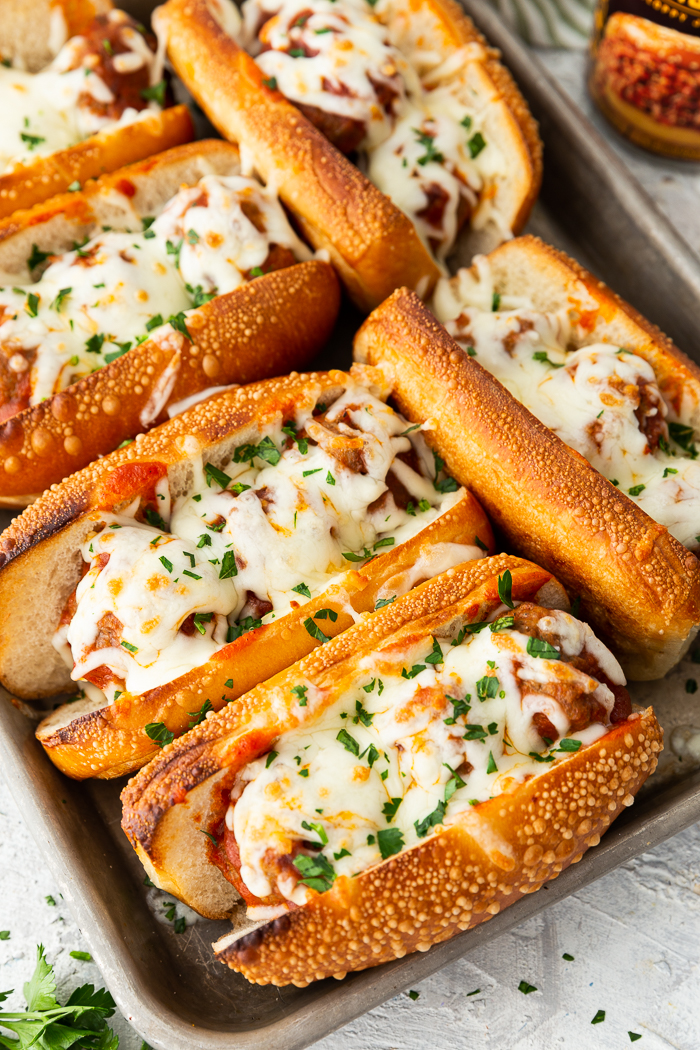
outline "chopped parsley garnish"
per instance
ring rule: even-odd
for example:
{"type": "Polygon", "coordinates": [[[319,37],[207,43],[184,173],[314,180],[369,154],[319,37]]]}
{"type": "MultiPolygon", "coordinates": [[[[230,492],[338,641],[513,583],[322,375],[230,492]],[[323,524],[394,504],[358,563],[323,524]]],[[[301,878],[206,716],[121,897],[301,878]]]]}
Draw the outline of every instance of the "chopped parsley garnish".
{"type": "Polygon", "coordinates": [[[263,76],[262,80],[262,84],[270,90],[277,90],[277,81],[275,77],[264,78],[263,76]]]}
{"type": "Polygon", "coordinates": [[[364,561],[372,557],[372,553],[366,546],[362,554],[356,554],[352,552],[346,552],[342,554],[343,558],[352,562],[359,562],[364,561]]]}
{"type": "Polygon", "coordinates": [[[208,462],[204,467],[204,471],[206,478],[208,487],[211,487],[211,481],[214,480],[223,490],[231,483],[232,479],[229,475],[208,462]]]}
{"type": "Polygon", "coordinates": [[[152,316],[149,320],[145,325],[146,332],[149,332],[163,324],[163,320],[162,316],[159,312],[158,314],[152,316]]]}
{"type": "Polygon", "coordinates": [[[494,759],[492,751],[490,751],[488,763],[486,771],[487,775],[498,772],[498,768],[496,763],[494,759]]]}
{"type": "Polygon", "coordinates": [[[250,274],[252,278],[260,277],[264,275],[263,269],[259,266],[255,266],[250,269],[250,274]]]}
{"type": "Polygon", "coordinates": [[[72,287],[68,287],[59,290],[53,301],[52,301],[49,307],[57,312],[60,312],[62,306],[65,299],[72,293],[72,287]]]}
{"type": "Polygon", "coordinates": [[[553,362],[548,356],[547,351],[535,351],[533,354],[533,360],[546,364],[553,368],[559,368],[564,367],[564,363],[553,362]]]}
{"type": "Polygon", "coordinates": [[[29,151],[33,151],[37,146],[46,141],[45,137],[34,135],[24,132],[20,132],[20,138],[28,147],[29,151]]]}
{"type": "Polygon", "coordinates": [[[145,726],[145,731],[148,737],[161,748],[171,743],[174,739],[174,733],[168,730],[164,723],[160,722],[150,723],[145,726]]]}
{"type": "Polygon", "coordinates": [[[642,1038],[642,1034],[631,1032],[633,1031],[628,1031],[628,1035],[631,1042],[634,1042],[642,1038]]]}
{"type": "Polygon", "coordinates": [[[87,353],[100,353],[105,340],[105,335],[102,333],[97,333],[92,336],[86,341],[85,345],[87,353]]]}
{"type": "Polygon", "coordinates": [[[187,327],[185,314],[183,310],[175,314],[169,316],[169,322],[174,329],[182,334],[191,342],[193,342],[192,337],[187,327]]]}
{"type": "Polygon", "coordinates": [[[538,990],[536,986],[534,986],[523,980],[522,979],[518,986],[518,990],[527,995],[533,992],[538,990]]]}
{"type": "Polygon", "coordinates": [[[138,648],[130,643],[122,640],[120,644],[128,651],[132,653],[138,652],[138,648]]]}
{"type": "MultiPolygon", "coordinates": [[[[360,758],[367,756],[367,760],[370,770],[380,756],[379,752],[372,743],[359,757],[360,758]]],[[[386,779],[384,776],[382,779],[386,779]]]]}
{"type": "Polygon", "coordinates": [[[386,859],[391,856],[400,852],[404,845],[404,839],[401,830],[397,828],[390,828],[377,831],[377,841],[382,859],[386,859]]]}
{"type": "Polygon", "coordinates": [[[411,679],[415,677],[427,668],[425,664],[418,664],[412,666],[411,670],[409,671],[405,668],[402,669],[401,676],[406,679],[411,679]]]}
{"type": "Polygon", "coordinates": [[[563,953],[562,958],[567,961],[574,961],[574,956],[568,953],[563,953]]]}
{"type": "Polygon", "coordinates": [[[378,599],[374,606],[375,611],[385,607],[391,604],[395,601],[397,596],[395,595],[388,598],[378,599]]]}
{"type": "Polygon", "coordinates": [[[554,756],[545,756],[533,751],[529,752],[529,757],[533,758],[536,762],[543,763],[549,763],[555,761],[554,756]]]}
{"type": "Polygon", "coordinates": [[[154,508],[147,506],[144,510],[144,516],[148,524],[165,532],[167,532],[168,528],[163,518],[154,508]]]}
{"type": "Polygon", "coordinates": [[[478,988],[474,990],[468,993],[467,992],[467,997],[473,996],[480,993],[481,990],[482,989],[478,988]]]}
{"type": "Polygon", "coordinates": [[[534,657],[546,659],[557,660],[561,659],[561,653],[547,641],[534,637],[528,637],[526,649],[528,654],[534,657]]]}
{"type": "Polygon", "coordinates": [[[628,494],[631,496],[639,496],[646,486],[643,484],[639,484],[628,489],[628,494]]]}
{"type": "Polygon", "coordinates": [[[236,561],[236,556],[234,550],[229,550],[224,553],[219,574],[219,579],[225,579],[237,576],[238,571],[236,561]]]}
{"type": "Polygon", "coordinates": [[[212,704],[209,699],[206,699],[198,712],[188,712],[191,719],[188,724],[188,728],[191,729],[203,722],[206,717],[207,713],[213,710],[212,704]]]}
{"type": "Polygon", "coordinates": [[[510,570],[506,570],[503,575],[498,577],[498,593],[502,603],[511,609],[515,609],[512,598],[512,575],[510,570]]]}
{"type": "Polygon", "coordinates": [[[444,663],[444,657],[439,642],[433,636],[433,645],[431,653],[423,659],[425,659],[426,664],[438,665],[444,663]]]}
{"type": "Polygon", "coordinates": [[[293,863],[302,876],[299,882],[321,893],[328,891],[332,886],[337,876],[331,864],[322,854],[315,858],[311,858],[305,855],[300,855],[295,858],[293,863]]]}
{"type": "Polygon", "coordinates": [[[318,822],[308,822],[304,820],[301,823],[302,828],[313,832],[318,835],[319,838],[322,845],[328,845],[328,837],[324,827],[318,822]]]}
{"type": "Polygon", "coordinates": [[[332,609],[328,608],[323,608],[314,615],[314,619],[330,619],[332,623],[337,621],[338,615],[336,611],[332,609]]]}
{"type": "Polygon", "coordinates": [[[386,537],[382,539],[377,541],[373,546],[373,550],[375,551],[380,548],[384,547],[393,546],[395,543],[395,537],[386,537]]]}
{"type": "Polygon", "coordinates": [[[168,573],[172,574],[173,570],[173,563],[163,555],[164,556],[160,556],[159,560],[163,566],[164,566],[168,573]]]}
{"type": "Polygon", "coordinates": [[[405,436],[417,430],[421,429],[421,424],[415,424],[408,427],[405,431],[401,432],[400,436],[405,436]]]}
{"type": "Polygon", "coordinates": [[[563,752],[577,752],[582,747],[582,742],[583,741],[569,738],[564,738],[559,741],[559,750],[563,752]]]}
{"type": "Polygon", "coordinates": [[[200,549],[205,546],[211,546],[212,543],[211,538],[208,534],[201,534],[197,546],[200,549]]]}
{"type": "Polygon", "coordinates": [[[444,720],[444,723],[450,725],[455,724],[457,718],[462,715],[467,715],[471,709],[471,708],[468,702],[472,697],[468,693],[464,700],[461,700],[450,697],[445,697],[453,704],[454,716],[444,720]]]}
{"type": "Polygon", "coordinates": [[[206,633],[206,629],[204,625],[212,621],[214,615],[211,611],[210,613],[198,613],[194,614],[193,621],[195,627],[200,634],[204,636],[206,633]]]}
{"type": "Polygon", "coordinates": [[[48,259],[52,253],[42,251],[34,242],[32,245],[32,250],[27,260],[27,266],[30,272],[32,271],[48,259]]]}
{"type": "Polygon", "coordinates": [[[361,700],[356,700],[356,714],[353,720],[353,724],[358,724],[360,721],[366,728],[372,725],[374,714],[367,712],[362,703],[361,700]]]}
{"type": "Polygon", "coordinates": [[[430,162],[444,163],[444,155],[435,147],[434,136],[414,127],[412,130],[415,134],[417,143],[425,149],[424,155],[418,158],[417,163],[423,167],[430,162]]]}
{"type": "Polygon", "coordinates": [[[511,615],[505,615],[500,617],[495,621],[489,625],[490,631],[494,633],[497,633],[505,630],[514,628],[515,624],[514,617],[511,615]]]}
{"type": "Polygon", "coordinates": [[[216,297],[218,293],[217,289],[211,292],[205,292],[200,284],[194,287],[186,283],[185,287],[187,291],[191,296],[193,300],[193,308],[198,308],[216,297]]]}
{"type": "MultiPolygon", "coordinates": [[[[327,471],[326,483],[334,487],[336,484],[335,478],[333,476],[330,471],[327,471]]],[[[381,544],[375,544],[375,548],[379,545],[385,545],[383,540],[381,544]]],[[[392,542],[393,544],[393,539],[392,542]]]]}
{"type": "Polygon", "coordinates": [[[397,811],[403,800],[401,797],[395,797],[383,805],[382,812],[388,823],[392,823],[397,811]]]}
{"type": "Polygon", "coordinates": [[[201,580],[202,576],[194,573],[188,569],[183,570],[183,574],[196,580],[201,580]]]}
{"type": "Polygon", "coordinates": [[[698,452],[693,443],[694,435],[694,431],[692,427],[671,421],[668,425],[669,432],[671,439],[685,451],[689,453],[692,458],[697,458],[698,452]]]}
{"type": "Polygon", "coordinates": [[[311,597],[311,593],[308,585],[304,583],[301,583],[292,588],[293,591],[302,595],[310,599],[311,597]]]}
{"type": "Polygon", "coordinates": [[[230,625],[227,632],[227,644],[236,640],[246,633],[262,626],[262,621],[249,616],[235,624],[230,625]]]}
{"type": "Polygon", "coordinates": [[[235,449],[233,459],[235,463],[247,462],[251,462],[256,456],[271,465],[277,465],[281,458],[281,454],[270,437],[266,436],[258,445],[246,444],[235,449]]]}
{"type": "MultiPolygon", "coordinates": [[[[311,616],[307,616],[304,620],[304,626],[309,634],[319,642],[322,644],[331,640],[331,635],[325,634],[317,624],[315,624],[311,616]]],[[[315,614],[321,618],[319,613],[315,614]]],[[[336,613],[336,618],[338,617],[338,613],[336,613]]]]}
{"type": "Polygon", "coordinates": [[[486,142],[480,132],[476,132],[468,141],[467,143],[470,153],[472,159],[476,158],[486,146],[486,142]]]}
{"type": "Polygon", "coordinates": [[[38,309],[40,300],[40,297],[34,293],[27,293],[27,302],[25,306],[25,312],[31,317],[36,317],[38,313],[38,309]]]}
{"type": "Polygon", "coordinates": [[[433,481],[433,486],[435,490],[441,493],[447,493],[456,491],[459,487],[455,479],[448,475],[438,481],[440,473],[444,472],[444,468],[445,464],[443,459],[434,451],[433,452],[435,471],[435,477],[433,481]]]}
{"type": "Polygon", "coordinates": [[[417,990],[411,990],[407,993],[409,998],[415,1001],[419,998],[420,994],[417,990]]]}
{"type": "Polygon", "coordinates": [[[669,476],[670,475],[674,475],[678,473],[678,470],[673,468],[667,468],[669,467],[665,468],[663,474],[663,478],[665,478],[669,476]]]}
{"type": "Polygon", "coordinates": [[[333,853],[334,860],[338,861],[344,857],[351,855],[350,851],[343,847],[338,853],[333,853]]]}
{"type": "Polygon", "coordinates": [[[278,756],[278,752],[273,750],[269,752],[265,765],[266,769],[270,767],[274,760],[278,756]]]}
{"type": "Polygon", "coordinates": [[[484,551],[488,551],[488,547],[478,536],[474,536],[474,544],[484,551]]]}
{"type": "Polygon", "coordinates": [[[343,745],[343,747],[348,751],[359,758],[360,750],[359,744],[356,739],[349,734],[345,729],[341,729],[335,738],[343,745]]]}
{"type": "Polygon", "coordinates": [[[299,702],[299,706],[307,706],[307,698],[308,686],[298,685],[290,689],[292,695],[296,696],[299,702]]]}
{"type": "Polygon", "coordinates": [[[116,351],[111,351],[105,354],[104,357],[105,363],[108,364],[122,356],[131,349],[132,343],[129,341],[122,343],[116,343],[112,341],[118,348],[116,351]]]}
{"type": "Polygon", "coordinates": [[[156,84],[141,90],[140,94],[143,99],[147,101],[155,101],[161,107],[165,105],[166,83],[163,78],[156,84]]]}
{"type": "Polygon", "coordinates": [[[90,953],[83,951],[75,950],[69,953],[70,957],[81,961],[92,962],[92,957],[90,953]]]}
{"type": "Polygon", "coordinates": [[[477,681],[476,685],[477,695],[480,701],[484,701],[496,697],[500,688],[499,679],[495,676],[485,676],[477,681]]]}
{"type": "Polygon", "coordinates": [[[591,1024],[596,1024],[601,1023],[605,1021],[606,1012],[599,1009],[591,1021],[591,1024]]]}
{"type": "Polygon", "coordinates": [[[478,724],[465,724],[466,733],[464,735],[464,739],[469,740],[475,740],[486,741],[487,733],[483,726],[478,724]]]}
{"type": "Polygon", "coordinates": [[[302,476],[304,477],[304,478],[315,474],[316,473],[321,472],[322,468],[315,468],[315,469],[304,471],[302,476]]]}

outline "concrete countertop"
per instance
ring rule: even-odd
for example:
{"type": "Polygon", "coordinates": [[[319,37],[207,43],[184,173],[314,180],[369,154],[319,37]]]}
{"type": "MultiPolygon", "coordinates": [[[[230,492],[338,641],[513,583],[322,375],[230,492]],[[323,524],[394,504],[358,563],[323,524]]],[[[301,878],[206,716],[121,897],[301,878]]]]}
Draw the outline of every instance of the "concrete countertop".
{"type": "MultiPolygon", "coordinates": [[[[628,1032],[641,1034],[640,1050],[698,1050],[700,1040],[700,826],[695,826],[523,924],[519,928],[416,986],[417,998],[402,994],[317,1044],[319,1050],[553,1050],[560,1045],[582,1050],[604,1050],[632,1045],[628,1032]],[[517,989],[522,979],[538,989],[526,996],[517,989]],[[598,1010],[605,1010],[605,1022],[591,1025],[598,1010]]],[[[95,964],[73,960],[68,953],[87,948],[4,784],[0,781],[0,931],[9,930],[9,939],[0,941],[0,989],[17,989],[4,1008],[21,1009],[20,989],[33,970],[37,942],[42,942],[55,969],[61,994],[84,982],[103,983],[95,964]]],[[[583,86],[584,57],[574,52],[540,52],[547,66],[594,120],[659,206],[680,229],[688,242],[700,255],[700,166],[654,158],[618,139],[592,109],[583,86]]],[[[123,1018],[117,1017],[110,1022],[120,1036],[121,1050],[140,1050],[143,1042],[123,1018]]]]}

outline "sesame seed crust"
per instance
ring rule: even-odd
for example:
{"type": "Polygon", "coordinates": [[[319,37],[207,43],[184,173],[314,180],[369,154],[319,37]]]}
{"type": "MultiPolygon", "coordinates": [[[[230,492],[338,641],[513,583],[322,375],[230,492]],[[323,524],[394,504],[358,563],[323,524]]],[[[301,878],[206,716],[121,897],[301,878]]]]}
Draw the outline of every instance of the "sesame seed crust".
{"type": "MultiPolygon", "coordinates": [[[[581,595],[583,614],[615,651],[630,679],[659,678],[678,661],[694,637],[700,618],[700,575],[697,558],[539,421],[488,372],[460,348],[412,292],[400,289],[367,319],[355,338],[355,358],[382,367],[393,385],[397,406],[410,419],[432,418],[436,422],[427,439],[439,449],[451,474],[475,493],[512,548],[554,572],[574,595],[581,595]]],[[[608,326],[630,330],[636,323],[631,311],[623,313],[610,296],[601,296],[596,336],[608,326]]],[[[638,330],[638,343],[648,348],[653,329],[638,330]]],[[[653,343],[654,354],[673,360],[665,343],[653,343]]],[[[509,245],[497,250],[502,270],[509,245]]]]}
{"type": "MultiPolygon", "coordinates": [[[[85,378],[0,424],[0,506],[21,507],[33,501],[38,493],[167,417],[167,405],[214,385],[242,384],[302,367],[319,351],[329,337],[339,309],[341,289],[330,264],[315,259],[261,276],[188,312],[186,323],[192,339],[168,327],[85,378]]],[[[81,193],[65,194],[0,223],[0,270],[26,276],[26,260],[34,242],[45,252],[59,253],[84,236],[94,236],[106,220],[154,213],[184,184],[194,184],[206,172],[229,174],[241,171],[238,147],[212,139],[180,146],[103,177],[81,193]]]]}
{"type": "Polygon", "coordinates": [[[307,240],[317,249],[326,249],[349,293],[360,309],[367,313],[400,284],[429,289],[440,275],[408,218],[361,174],[302,114],[277,91],[264,86],[262,72],[253,59],[224,32],[210,12],[205,0],[171,0],[159,9],[158,23],[167,37],[168,54],[179,76],[226,139],[243,144],[266,183],[274,185],[283,201],[295,215],[307,240]]]}
{"type": "MultiPolygon", "coordinates": [[[[277,737],[318,714],[322,707],[333,702],[342,688],[356,679],[364,654],[402,651],[419,637],[443,633],[455,624],[481,621],[500,605],[497,577],[509,568],[512,573],[512,600],[546,600],[551,607],[567,608],[569,598],[551,574],[535,565],[507,554],[462,564],[426,582],[389,605],[366,615],[356,624],[281,673],[275,675],[201,723],[181,739],[165,747],[123,790],[123,828],[135,849],[162,883],[200,912],[212,872],[207,838],[189,834],[194,821],[198,830],[214,826],[224,817],[227,803],[221,796],[221,787],[230,786],[241,766],[269,750],[277,737]],[[321,698],[313,707],[300,707],[290,688],[301,681],[313,682],[321,698]],[[184,834],[194,841],[187,854],[180,845],[184,834]],[[193,879],[190,873],[193,865],[199,874],[193,879]]],[[[227,913],[208,912],[209,917],[225,917],[227,913]]]]}
{"type": "Polygon", "coordinates": [[[30,163],[18,165],[10,172],[0,176],[0,220],[12,216],[18,209],[29,209],[58,194],[64,193],[73,182],[84,183],[101,175],[191,140],[194,135],[194,127],[186,105],[178,105],[152,114],[134,123],[98,132],[87,139],[63,150],[59,150],[45,157],[38,157],[30,163]]]}
{"type": "Polygon", "coordinates": [[[381,964],[430,947],[487,920],[528,893],[537,890],[583,856],[625,807],[633,803],[635,793],[656,767],[663,735],[651,708],[615,726],[602,738],[521,786],[478,805],[423,842],[353,878],[339,877],[327,893],[315,895],[310,903],[252,932],[217,953],[218,959],[256,984],[306,986],[313,981],[381,964]]]}

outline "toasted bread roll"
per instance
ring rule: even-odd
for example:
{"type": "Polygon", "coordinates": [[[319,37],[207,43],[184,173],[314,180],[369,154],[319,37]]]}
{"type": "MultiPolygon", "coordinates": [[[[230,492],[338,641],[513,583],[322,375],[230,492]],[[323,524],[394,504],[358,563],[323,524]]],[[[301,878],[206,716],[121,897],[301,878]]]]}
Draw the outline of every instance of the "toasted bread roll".
{"type": "Polygon", "coordinates": [[[159,9],[155,17],[158,30],[167,36],[168,52],[178,74],[222,134],[245,147],[245,158],[294,214],[305,237],[315,248],[326,250],[355,303],[366,313],[383,300],[394,288],[403,283],[426,294],[440,273],[407,218],[319,133],[293,105],[263,84],[264,75],[252,58],[235,43],[211,14],[205,0],[174,1],[159,9]]]}
{"type": "Polygon", "coordinates": [[[241,179],[238,149],[221,141],[211,140],[181,146],[101,178],[81,193],[63,195],[0,224],[0,267],[13,287],[0,294],[19,303],[16,316],[5,312],[0,325],[0,419],[0,504],[23,507],[41,491],[164,418],[167,407],[210,386],[249,382],[305,363],[324,345],[340,307],[338,282],[328,262],[312,261],[289,265],[311,255],[291,230],[277,201],[252,180],[241,179]],[[241,252],[234,215],[247,224],[245,209],[257,220],[241,252]],[[48,260],[53,261],[39,281],[27,284],[48,260]],[[189,224],[205,223],[200,236],[189,224]],[[43,334],[32,334],[37,323],[43,323],[43,334]],[[218,257],[222,250],[232,256],[222,263],[218,257]],[[203,286],[211,269],[216,279],[203,286]],[[173,324],[160,325],[173,314],[173,324]]]}
{"type": "MultiPolygon", "coordinates": [[[[453,476],[469,484],[501,529],[512,547],[557,572],[602,637],[612,646],[632,680],[658,678],[677,662],[694,637],[700,617],[700,579],[696,557],[636,503],[543,424],[479,364],[480,352],[497,346],[487,305],[463,315],[465,353],[410,292],[399,291],[369,318],[355,339],[356,358],[382,367],[393,384],[397,404],[410,419],[434,419],[432,437],[453,476]]],[[[539,310],[551,311],[544,344],[556,358],[556,341],[563,333],[556,310],[568,317],[566,331],[574,346],[604,343],[600,354],[609,353],[609,345],[626,348],[654,367],[671,414],[685,421],[677,433],[691,441],[698,400],[697,369],[650,326],[598,282],[550,248],[526,238],[493,253],[495,282],[488,299],[511,296],[517,315],[525,294],[534,299],[539,310]]],[[[539,331],[525,308],[522,320],[499,332],[514,355],[522,337],[529,369],[530,342],[539,331]]],[[[564,424],[577,425],[581,410],[561,393],[552,397],[564,424]]],[[[531,364],[558,376],[543,350],[531,364]]],[[[617,388],[600,407],[611,411],[624,400],[617,388]]],[[[529,390],[521,371],[516,371],[512,389],[529,390]]],[[[671,477],[683,459],[671,458],[671,477]]],[[[509,367],[499,373],[506,384],[509,367]]]]}
{"type": "MultiPolygon", "coordinates": [[[[266,121],[258,124],[252,160],[265,175],[289,162],[285,124],[293,127],[295,144],[302,135],[315,150],[303,157],[294,144],[299,188],[306,182],[319,208],[311,223],[319,231],[329,230],[334,218],[319,192],[319,169],[309,120],[340,150],[353,155],[368,178],[408,216],[430,256],[442,266],[451,253],[468,262],[476,250],[487,250],[523,227],[538,191],[541,177],[541,145],[535,124],[513,80],[461,9],[453,0],[383,0],[370,6],[354,0],[245,0],[240,16],[230,0],[171,0],[155,14],[156,24],[165,37],[175,68],[226,136],[246,142],[254,104],[266,121]],[[290,100],[307,119],[295,122],[281,96],[290,100]],[[254,55],[258,70],[240,51],[254,55]],[[237,69],[236,80],[231,80],[231,65],[237,69]]],[[[326,151],[322,182],[341,159],[326,151]]]]}
{"type": "Polygon", "coordinates": [[[40,0],[22,0],[22,4],[4,2],[0,30],[0,96],[3,114],[0,131],[0,219],[105,173],[193,138],[192,121],[185,105],[165,109],[165,83],[162,79],[162,58],[156,54],[155,38],[124,13],[103,0],[50,3],[40,0]]]}
{"type": "Polygon", "coordinates": [[[588,627],[560,609],[569,604],[564,590],[548,572],[512,556],[502,555],[453,569],[379,611],[203,723],[153,761],[123,790],[123,827],[153,880],[204,914],[218,919],[236,910],[236,893],[247,903],[247,920],[215,945],[219,958],[254,982],[303,985],[419,951],[489,917],[560,872],[593,845],[655,767],[662,733],[651,710],[633,716],[620,667],[588,627]],[[577,784],[598,781],[581,796],[577,784]],[[568,799],[563,820],[556,804],[568,799]]]}
{"type": "Polygon", "coordinates": [[[8,610],[0,630],[0,677],[14,693],[27,697],[60,693],[78,680],[87,697],[60,708],[43,723],[38,736],[55,762],[72,776],[114,776],[139,767],[164,740],[185,731],[199,713],[224,704],[350,625],[358,616],[457,563],[482,556],[494,548],[489,523],[475,500],[437,469],[418,431],[405,436],[406,423],[383,402],[390,392],[374,369],[274,379],[215,396],[52,488],[2,534],[0,586],[8,610]],[[161,736],[145,733],[153,725],[161,726],[161,736]]]}

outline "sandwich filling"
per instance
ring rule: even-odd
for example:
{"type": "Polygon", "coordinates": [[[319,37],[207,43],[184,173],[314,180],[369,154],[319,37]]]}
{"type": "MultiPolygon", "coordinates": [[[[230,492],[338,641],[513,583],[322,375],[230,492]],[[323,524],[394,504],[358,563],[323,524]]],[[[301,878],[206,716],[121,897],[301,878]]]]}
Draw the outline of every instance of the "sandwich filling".
{"type": "MultiPolygon", "coordinates": [[[[338,876],[353,876],[418,843],[443,827],[469,820],[473,805],[512,790],[604,735],[612,723],[625,719],[632,711],[621,666],[588,626],[565,612],[510,601],[510,573],[501,577],[503,604],[483,623],[457,625],[421,640],[411,637],[403,646],[394,638],[350,668],[333,695],[304,680],[292,689],[309,714],[299,713],[301,724],[275,741],[271,750],[242,767],[231,790],[230,804],[217,837],[222,849],[219,864],[247,901],[251,918],[271,919],[329,889],[338,876]]],[[[487,848],[508,851],[507,844],[491,840],[487,848]]]]}
{"type": "MultiPolygon", "coordinates": [[[[119,513],[93,512],[94,528],[81,547],[84,575],[66,606],[53,642],[72,669],[72,676],[99,707],[115,700],[126,690],[135,695],[168,682],[205,662],[219,649],[249,631],[284,615],[322,593],[337,575],[403,543],[461,499],[456,483],[444,474],[415,427],[412,432],[406,420],[351,377],[327,404],[320,403],[320,388],[312,386],[293,419],[280,418],[247,443],[236,447],[218,467],[202,458],[192,463],[193,479],[187,493],[172,500],[166,477],[157,482],[151,497],[139,498],[119,513]]],[[[485,544],[476,536],[473,545],[446,544],[440,571],[484,554],[485,544]]],[[[323,609],[305,626],[313,638],[325,639],[324,626],[338,614],[323,609]]]]}
{"type": "Polygon", "coordinates": [[[62,255],[50,256],[34,247],[27,266],[31,270],[49,262],[39,281],[28,286],[0,287],[0,421],[55,393],[127,352],[132,346],[160,335],[156,330],[170,319],[174,327],[187,334],[187,311],[262,274],[312,257],[310,251],[294,233],[276,196],[255,179],[238,175],[206,175],[194,186],[181,189],[155,218],[140,219],[133,210],[133,232],[108,228],[62,255]]]}
{"type": "Polygon", "coordinates": [[[700,467],[693,428],[687,423],[682,402],[673,403],[665,398],[652,365],[631,350],[608,343],[592,342],[586,312],[568,305],[554,311],[537,310],[530,299],[497,294],[488,258],[476,258],[476,277],[462,269],[454,281],[440,281],[433,302],[434,312],[456,341],[566,444],[581,454],[603,475],[688,548],[700,547],[700,467]]]}
{"type": "Polygon", "coordinates": [[[410,26],[389,0],[371,4],[363,0],[244,0],[238,41],[255,56],[268,86],[280,89],[343,153],[358,153],[358,162],[370,179],[411,219],[425,245],[442,265],[453,246],[460,229],[468,220],[477,230],[494,223],[501,239],[510,234],[498,212],[495,189],[507,166],[492,135],[488,134],[489,104],[476,90],[467,90],[463,71],[465,64],[483,62],[486,52],[477,42],[455,52],[446,62],[413,38],[423,29],[429,37],[432,25],[416,26],[419,15],[412,10],[410,26]]]}
{"type": "Polygon", "coordinates": [[[71,147],[98,132],[137,121],[144,116],[162,110],[165,99],[165,83],[162,79],[162,58],[157,55],[154,37],[121,10],[112,10],[108,14],[97,16],[84,35],[77,36],[66,42],[50,65],[35,74],[13,67],[5,60],[0,66],[0,171],[6,173],[21,165],[31,164],[34,160],[71,147]]]}

